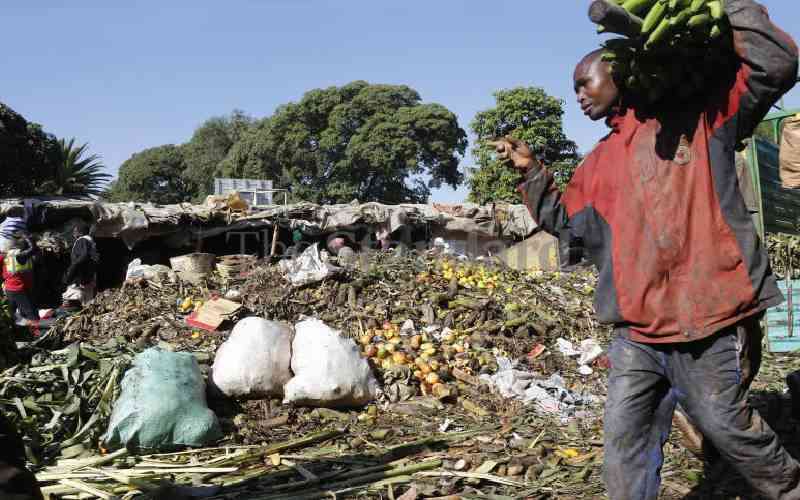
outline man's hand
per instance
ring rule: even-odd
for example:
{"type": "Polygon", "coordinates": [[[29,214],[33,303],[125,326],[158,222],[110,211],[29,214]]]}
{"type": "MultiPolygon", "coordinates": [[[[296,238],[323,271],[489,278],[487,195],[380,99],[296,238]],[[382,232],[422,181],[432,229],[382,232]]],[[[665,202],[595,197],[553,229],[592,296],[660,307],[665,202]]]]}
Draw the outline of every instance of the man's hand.
{"type": "Polygon", "coordinates": [[[535,159],[533,153],[527,144],[520,140],[509,137],[486,142],[487,145],[494,147],[499,160],[509,163],[515,169],[525,173],[535,166],[540,166],[539,162],[535,159]]]}

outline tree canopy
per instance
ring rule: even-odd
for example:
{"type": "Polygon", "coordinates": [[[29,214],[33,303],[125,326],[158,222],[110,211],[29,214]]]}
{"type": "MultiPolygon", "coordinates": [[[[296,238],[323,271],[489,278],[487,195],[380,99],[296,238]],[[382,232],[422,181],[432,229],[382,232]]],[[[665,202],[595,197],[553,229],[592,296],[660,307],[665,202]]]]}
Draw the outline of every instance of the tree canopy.
{"type": "Polygon", "coordinates": [[[49,179],[42,183],[40,190],[43,194],[62,196],[76,196],[99,195],[103,192],[104,186],[112,176],[104,172],[105,166],[101,163],[99,155],[93,154],[88,154],[88,143],[79,146],[75,144],[75,137],[66,142],[63,138],[58,140],[57,157],[49,179]]]}
{"type": "Polygon", "coordinates": [[[478,139],[472,151],[477,164],[469,180],[470,191],[469,200],[481,204],[500,202],[521,203],[521,198],[515,187],[520,181],[520,175],[496,160],[493,148],[485,146],[485,140],[499,137],[510,136],[526,142],[555,175],[558,183],[562,186],[568,182],[579,161],[576,144],[566,136],[563,130],[563,101],[547,94],[543,89],[536,87],[519,87],[494,93],[496,103],[495,107],[478,113],[469,126],[478,139]]]}
{"type": "Polygon", "coordinates": [[[244,135],[254,125],[254,120],[243,112],[235,109],[230,116],[213,117],[202,124],[196,129],[190,141],[181,146],[186,166],[183,176],[197,202],[207,195],[213,193],[213,180],[218,171],[221,162],[225,159],[233,145],[240,141],[244,135]]]}
{"type": "Polygon", "coordinates": [[[58,143],[54,136],[43,131],[40,125],[28,121],[6,105],[0,103],[0,173],[0,197],[27,196],[39,194],[42,184],[52,177],[52,173],[58,159],[58,143]]]}
{"type": "Polygon", "coordinates": [[[245,132],[242,140],[233,145],[217,172],[224,176],[274,179],[276,186],[290,188],[294,198],[323,203],[348,202],[354,200],[393,202],[426,202],[431,189],[446,184],[456,188],[464,179],[458,168],[459,156],[464,154],[467,143],[466,134],[458,125],[456,116],[440,104],[423,104],[418,93],[407,86],[370,84],[362,80],[342,86],[308,91],[299,102],[286,104],[245,132]]]}
{"type": "Polygon", "coordinates": [[[169,204],[185,202],[192,198],[193,194],[190,183],[184,177],[186,165],[182,149],[174,145],[164,145],[144,150],[133,155],[120,166],[118,179],[113,183],[106,196],[111,201],[137,201],[161,204],[169,204]]]}

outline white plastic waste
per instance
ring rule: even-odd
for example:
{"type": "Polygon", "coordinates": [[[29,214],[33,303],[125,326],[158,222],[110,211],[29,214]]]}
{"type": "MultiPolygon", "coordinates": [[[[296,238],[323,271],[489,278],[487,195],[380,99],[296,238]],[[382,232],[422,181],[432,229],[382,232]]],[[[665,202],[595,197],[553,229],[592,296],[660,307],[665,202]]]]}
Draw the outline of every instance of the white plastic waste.
{"type": "Polygon", "coordinates": [[[229,338],[219,348],[215,357],[211,375],[211,387],[229,397],[243,399],[260,399],[283,396],[283,387],[292,377],[290,369],[292,350],[292,330],[289,325],[256,317],[250,317],[237,322],[229,338]]]}
{"type": "Polygon", "coordinates": [[[311,245],[299,256],[293,259],[280,261],[279,265],[281,270],[293,286],[300,286],[324,280],[327,276],[340,269],[327,262],[320,253],[316,245],[311,245]]]}
{"type": "Polygon", "coordinates": [[[126,272],[126,281],[138,278],[156,282],[158,283],[166,281],[173,283],[177,283],[177,274],[169,267],[162,265],[146,265],[142,264],[141,259],[137,258],[130,262],[126,272]]]}
{"type": "Polygon", "coordinates": [[[579,349],[576,349],[572,343],[562,338],[558,338],[556,343],[560,352],[564,355],[569,357],[578,356],[577,362],[578,364],[578,372],[582,375],[587,376],[592,374],[593,370],[589,365],[603,353],[603,349],[595,339],[586,339],[581,342],[579,349]]]}
{"type": "Polygon", "coordinates": [[[603,353],[603,349],[596,340],[589,338],[591,339],[586,339],[581,342],[580,350],[581,352],[578,361],[578,365],[589,365],[603,353]]]}
{"type": "Polygon", "coordinates": [[[557,414],[564,418],[574,415],[578,406],[596,402],[597,398],[591,395],[578,395],[568,390],[563,379],[558,373],[554,373],[550,378],[543,380],[538,378],[532,372],[516,369],[514,362],[507,358],[500,357],[496,358],[499,370],[493,375],[484,374],[480,378],[495,388],[505,398],[521,400],[526,403],[534,403],[541,412],[552,414],[557,414]]]}
{"type": "Polygon", "coordinates": [[[126,281],[127,281],[133,278],[143,278],[146,266],[143,266],[141,259],[137,258],[130,262],[127,269],[126,276],[126,281]]]}
{"type": "Polygon", "coordinates": [[[344,338],[336,331],[317,319],[306,319],[296,324],[291,366],[295,376],[284,386],[284,403],[317,407],[340,408],[349,408],[362,406],[377,398],[378,384],[366,360],[362,357],[358,348],[353,340],[344,338]]]}
{"type": "Polygon", "coordinates": [[[581,351],[575,349],[573,343],[563,338],[557,338],[556,343],[558,348],[561,353],[566,356],[577,356],[581,354],[581,351]]]}
{"type": "Polygon", "coordinates": [[[402,325],[400,329],[401,335],[406,336],[413,335],[416,331],[415,325],[412,319],[407,319],[402,325]]]}

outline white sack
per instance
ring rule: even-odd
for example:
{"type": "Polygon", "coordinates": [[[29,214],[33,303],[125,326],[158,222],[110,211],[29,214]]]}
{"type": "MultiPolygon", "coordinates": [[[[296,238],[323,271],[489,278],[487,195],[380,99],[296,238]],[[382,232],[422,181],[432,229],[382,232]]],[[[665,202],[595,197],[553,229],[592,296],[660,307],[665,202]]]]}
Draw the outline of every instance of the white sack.
{"type": "Polygon", "coordinates": [[[234,398],[247,399],[262,399],[270,397],[281,397],[283,393],[283,386],[293,377],[290,370],[292,331],[289,325],[256,317],[250,317],[237,322],[229,338],[218,349],[212,369],[211,385],[224,395],[234,398]]]}
{"type": "Polygon", "coordinates": [[[296,324],[291,367],[295,375],[284,387],[285,396],[284,403],[317,407],[340,408],[349,408],[362,406],[376,399],[378,385],[366,360],[361,356],[360,351],[353,340],[344,338],[321,321],[314,319],[307,319],[296,324]]]}

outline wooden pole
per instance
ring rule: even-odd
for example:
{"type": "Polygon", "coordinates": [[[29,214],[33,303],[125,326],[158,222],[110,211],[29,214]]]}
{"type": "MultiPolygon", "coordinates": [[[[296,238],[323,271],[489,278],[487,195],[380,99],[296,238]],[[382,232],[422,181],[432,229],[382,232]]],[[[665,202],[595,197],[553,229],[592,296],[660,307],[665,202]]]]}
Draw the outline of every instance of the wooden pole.
{"type": "Polygon", "coordinates": [[[275,220],[271,244],[270,257],[274,257],[276,252],[277,242],[279,223],[275,220]]]}

